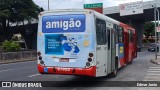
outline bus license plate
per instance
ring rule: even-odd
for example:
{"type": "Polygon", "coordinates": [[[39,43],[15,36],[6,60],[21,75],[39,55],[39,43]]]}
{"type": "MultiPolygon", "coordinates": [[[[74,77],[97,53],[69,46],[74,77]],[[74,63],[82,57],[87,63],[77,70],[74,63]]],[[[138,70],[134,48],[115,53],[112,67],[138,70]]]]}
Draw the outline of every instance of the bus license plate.
{"type": "Polygon", "coordinates": [[[61,62],[69,62],[69,59],[67,58],[62,58],[58,61],[61,62]]]}
{"type": "Polygon", "coordinates": [[[57,68],[58,71],[70,71],[72,69],[68,68],[57,68]]]}

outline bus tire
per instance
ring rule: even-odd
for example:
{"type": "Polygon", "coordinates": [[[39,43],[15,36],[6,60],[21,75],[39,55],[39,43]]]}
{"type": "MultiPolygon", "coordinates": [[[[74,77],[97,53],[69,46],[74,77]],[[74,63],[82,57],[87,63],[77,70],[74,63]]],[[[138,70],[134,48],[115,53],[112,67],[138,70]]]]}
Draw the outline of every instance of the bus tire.
{"type": "Polygon", "coordinates": [[[118,57],[116,57],[115,62],[115,69],[111,74],[112,79],[113,78],[117,76],[118,68],[118,57]]]}
{"type": "Polygon", "coordinates": [[[131,60],[132,61],[128,62],[128,64],[132,64],[133,60],[133,51],[132,53],[131,60]]]}
{"type": "Polygon", "coordinates": [[[115,70],[111,73],[111,77],[113,78],[117,76],[117,69],[115,70]]]}

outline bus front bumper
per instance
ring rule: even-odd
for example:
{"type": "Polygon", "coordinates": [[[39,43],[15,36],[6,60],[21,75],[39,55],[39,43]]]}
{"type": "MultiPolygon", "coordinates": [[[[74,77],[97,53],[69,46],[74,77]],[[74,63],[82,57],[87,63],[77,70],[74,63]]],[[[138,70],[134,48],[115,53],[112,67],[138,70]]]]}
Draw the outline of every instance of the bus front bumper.
{"type": "Polygon", "coordinates": [[[40,64],[36,65],[38,66],[38,69],[39,73],[44,74],[58,74],[73,75],[82,75],[96,77],[96,66],[92,66],[89,68],[70,68],[66,67],[68,68],[62,67],[56,67],[52,66],[54,67],[41,66],[40,64]]]}

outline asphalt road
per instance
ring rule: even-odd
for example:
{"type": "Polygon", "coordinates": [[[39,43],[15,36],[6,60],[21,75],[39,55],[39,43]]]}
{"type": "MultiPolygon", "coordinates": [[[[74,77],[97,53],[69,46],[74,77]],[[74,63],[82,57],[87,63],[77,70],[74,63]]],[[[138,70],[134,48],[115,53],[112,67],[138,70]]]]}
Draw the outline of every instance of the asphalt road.
{"type": "MultiPolygon", "coordinates": [[[[36,61],[21,62],[17,63],[3,64],[0,65],[0,81],[95,81],[136,81],[156,81],[154,80],[160,81],[160,70],[160,66],[152,64],[149,60],[152,58],[154,58],[154,52],[148,52],[144,50],[145,51],[139,52],[138,51],[138,56],[133,62],[131,65],[128,65],[122,68],[118,71],[118,73],[117,77],[113,78],[109,77],[111,76],[100,78],[82,77],[78,76],[64,75],[43,75],[39,74],[37,70],[36,61]],[[159,70],[159,71],[155,71],[155,70],[159,70]],[[158,78],[155,78],[156,77],[158,78]]],[[[124,87],[126,88],[108,87],[66,87],[60,87],[62,88],[57,87],[53,87],[52,90],[53,88],[55,90],[59,89],[60,90],[67,90],[65,89],[71,90],[69,89],[76,90],[98,90],[107,90],[105,89],[114,90],[133,90],[137,89],[140,90],[144,90],[142,89],[148,90],[148,88],[146,88],[140,89],[136,87],[134,88],[130,88],[124,87]]],[[[44,88],[40,88],[36,88],[37,90],[41,89],[43,90],[44,88]]],[[[17,90],[17,88],[12,88],[12,90],[17,90]]],[[[155,90],[159,90],[158,88],[154,88],[155,90]]],[[[45,88],[45,89],[52,89],[49,88],[45,88]]],[[[26,89],[28,90],[28,88],[23,88],[26,89]]],[[[99,84],[101,83],[97,83],[95,84],[99,84]]],[[[66,84],[68,84],[67,82],[66,84]]],[[[1,87],[0,89],[1,90],[1,87]]],[[[35,90],[35,87],[34,89],[35,90]]]]}

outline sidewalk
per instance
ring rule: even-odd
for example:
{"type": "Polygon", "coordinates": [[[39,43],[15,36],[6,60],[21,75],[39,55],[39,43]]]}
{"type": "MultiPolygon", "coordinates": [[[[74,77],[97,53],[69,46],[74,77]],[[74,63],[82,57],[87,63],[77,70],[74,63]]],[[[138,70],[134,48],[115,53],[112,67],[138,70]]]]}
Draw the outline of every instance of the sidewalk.
{"type": "Polygon", "coordinates": [[[25,59],[21,59],[9,60],[3,60],[5,61],[0,60],[0,64],[4,64],[13,63],[21,62],[32,61],[36,61],[38,59],[36,58],[25,58],[27,59],[23,58],[25,59]]]}
{"type": "Polygon", "coordinates": [[[151,58],[153,59],[150,59],[150,62],[154,63],[152,64],[160,65],[160,56],[157,56],[157,59],[153,58],[155,59],[151,58]]]}

